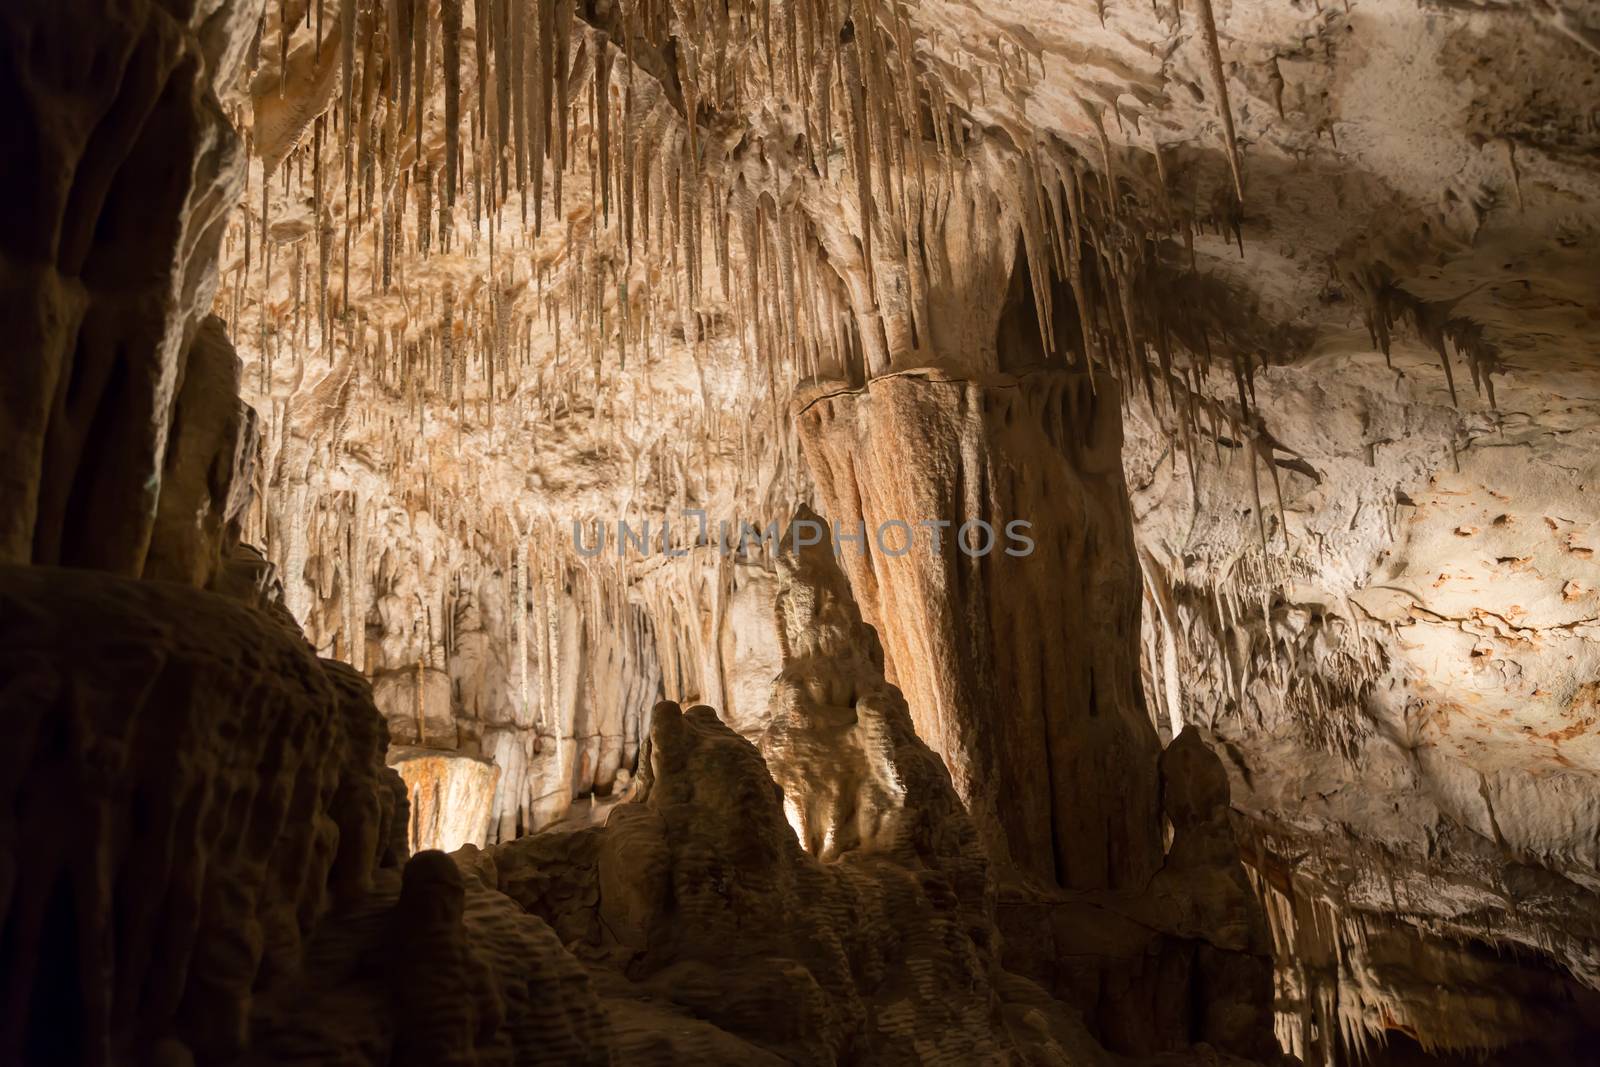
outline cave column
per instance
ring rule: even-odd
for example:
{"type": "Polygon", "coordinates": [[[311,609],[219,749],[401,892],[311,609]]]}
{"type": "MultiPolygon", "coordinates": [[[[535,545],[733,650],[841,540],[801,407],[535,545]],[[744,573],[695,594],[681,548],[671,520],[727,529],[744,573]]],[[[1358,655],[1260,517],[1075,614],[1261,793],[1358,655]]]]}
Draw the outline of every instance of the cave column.
{"type": "Polygon", "coordinates": [[[1161,862],[1156,737],[1139,691],[1139,573],[1121,464],[1121,420],[1115,383],[1076,372],[1042,370],[1019,376],[995,375],[957,379],[913,372],[875,379],[861,389],[819,396],[797,412],[801,439],[827,516],[847,535],[864,523],[865,542],[835,542],[863,613],[883,639],[889,675],[908,696],[917,731],[944,759],[996,862],[1070,888],[1141,886],[1161,862]],[[906,552],[898,521],[912,525],[916,543],[906,552]]]}

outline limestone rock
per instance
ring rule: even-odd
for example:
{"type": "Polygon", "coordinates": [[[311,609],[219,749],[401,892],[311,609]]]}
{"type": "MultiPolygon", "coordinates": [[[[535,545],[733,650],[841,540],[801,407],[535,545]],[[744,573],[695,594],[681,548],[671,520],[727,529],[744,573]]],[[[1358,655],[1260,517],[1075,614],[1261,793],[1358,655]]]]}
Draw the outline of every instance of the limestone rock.
{"type": "Polygon", "coordinates": [[[493,762],[457,753],[390,744],[386,763],[397,771],[405,785],[409,815],[407,837],[410,853],[428,850],[452,851],[467,844],[481,846],[486,843],[499,773],[493,762]]]}
{"type": "Polygon", "coordinates": [[[1041,1062],[1100,1062],[1100,1053],[1072,1017],[1042,996],[1008,1016],[1000,993],[1028,983],[1003,976],[981,929],[971,929],[950,874],[905,858],[854,853],[826,866],[804,852],[784,816],[782,797],[756,748],[721,723],[709,708],[657,707],[642,758],[639,801],[616,808],[607,826],[565,834],[538,835],[489,850],[503,891],[554,926],[578,957],[588,962],[616,1025],[619,1051],[640,1063],[677,1062],[690,1055],[720,1062],[917,1062],[950,1057],[968,1062],[1022,1056],[1041,1062]]]}
{"type": "Polygon", "coordinates": [[[1600,984],[1600,512],[1596,512],[1600,30],[1592,4],[1166,2],[553,3],[518,0],[25,0],[0,6],[0,317],[12,356],[0,378],[0,563],[39,569],[0,576],[0,723],[0,995],[0,1060],[30,1062],[829,1062],[1265,1058],[1261,904],[1270,916],[1279,1043],[1313,1066],[1357,1059],[1585,1063],[1600,984]],[[479,825],[491,760],[487,851],[420,855],[402,876],[407,799],[362,674],[374,680],[397,734],[441,751],[419,782],[471,781],[461,822],[479,825]],[[769,526],[804,505],[871,530],[846,568],[869,633],[826,568],[719,543],[719,520],[769,526]],[[906,555],[872,544],[887,521],[1036,521],[1033,556],[906,555]],[[572,535],[652,518],[650,550],[583,549],[572,535]],[[155,579],[136,591],[51,565],[155,579]],[[722,708],[660,716],[657,698],[722,708]]]}
{"type": "Polygon", "coordinates": [[[0,985],[0,1057],[8,1062],[63,1063],[139,1058],[163,1038],[179,1043],[209,1063],[228,1058],[248,1044],[251,997],[269,978],[299,968],[310,931],[322,916],[362,900],[378,868],[399,863],[390,830],[405,821],[381,763],[386,734],[363,682],[345,666],[320,662],[300,640],[266,617],[234,601],[169,583],[131,581],[82,571],[6,566],[0,572],[0,718],[9,725],[8,757],[0,771],[0,837],[10,842],[0,913],[6,934],[0,985]]]}
{"type": "Polygon", "coordinates": [[[355,1064],[494,1064],[543,1062],[597,1066],[616,1062],[610,1023],[587,975],[546,925],[437,851],[413,856],[403,874],[385,871],[360,907],[322,925],[309,946],[311,967],[275,985],[258,998],[253,1019],[254,1044],[241,1065],[344,1062],[355,1064]]]}
{"type": "MultiPolygon", "coordinates": [[[[208,417],[189,412],[202,440],[193,444],[172,440],[172,417],[193,340],[215,292],[217,253],[244,175],[238,139],[219,108],[213,79],[229,80],[253,19],[241,4],[193,5],[145,0],[113,7],[93,0],[9,6],[0,18],[0,105],[20,168],[0,197],[0,272],[5,277],[7,343],[24,356],[0,389],[0,561],[88,566],[134,576],[144,568],[168,458],[185,468],[220,450],[208,417]]],[[[214,374],[203,347],[193,381],[214,374]]],[[[224,400],[216,416],[237,418],[237,408],[224,400]]]]}
{"type": "Polygon", "coordinates": [[[943,757],[993,856],[1041,879],[1082,888],[1138,886],[1153,873],[1159,857],[1155,763],[1158,749],[1138,684],[1138,577],[1118,463],[1120,431],[1114,388],[1071,373],[1041,372],[1023,377],[965,381],[910,373],[875,380],[865,390],[822,396],[797,415],[827,516],[847,532],[864,523],[867,542],[839,547],[864,617],[883,635],[888,676],[905,690],[918,733],[943,757]],[[914,551],[883,539],[909,536],[890,527],[937,521],[947,527],[917,529],[914,551]]]}
{"type": "Polygon", "coordinates": [[[238,537],[240,520],[251,501],[251,483],[258,444],[255,414],[239,400],[240,362],[228,341],[221,320],[211,315],[201,323],[184,361],[182,383],[172,411],[171,438],[161,476],[161,492],[143,576],[209,587],[238,537]]]}
{"type": "Polygon", "coordinates": [[[380,674],[373,681],[373,699],[389,724],[390,735],[395,743],[446,749],[457,748],[458,736],[452,702],[451,679],[443,671],[419,667],[408,670],[397,670],[380,674]]]}

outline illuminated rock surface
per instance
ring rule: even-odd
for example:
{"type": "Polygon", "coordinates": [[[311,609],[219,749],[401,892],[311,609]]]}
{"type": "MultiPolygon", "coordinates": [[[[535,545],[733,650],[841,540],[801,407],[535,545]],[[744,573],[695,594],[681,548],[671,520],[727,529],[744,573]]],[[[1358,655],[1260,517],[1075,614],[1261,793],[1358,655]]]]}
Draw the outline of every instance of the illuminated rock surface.
{"type": "Polygon", "coordinates": [[[25,0],[0,7],[0,319],[9,348],[0,411],[0,1061],[30,1063],[1067,1062],[1292,1054],[1309,1063],[1585,1062],[1600,1011],[1600,258],[1600,17],[1591,4],[1132,2],[379,0],[25,0]],[[995,551],[893,554],[875,539],[885,522],[990,522],[995,551]],[[868,540],[792,553],[761,539],[809,518],[868,540]],[[1005,555],[1010,520],[1029,520],[1033,554],[1005,555]]]}

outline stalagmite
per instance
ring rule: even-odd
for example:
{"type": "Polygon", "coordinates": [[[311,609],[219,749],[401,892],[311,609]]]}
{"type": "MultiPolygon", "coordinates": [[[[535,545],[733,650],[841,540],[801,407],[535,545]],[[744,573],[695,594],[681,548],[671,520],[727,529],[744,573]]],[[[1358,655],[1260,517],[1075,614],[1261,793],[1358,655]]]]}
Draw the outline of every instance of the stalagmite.
{"type": "Polygon", "coordinates": [[[21,732],[0,782],[0,837],[17,845],[0,919],[0,1061],[31,1062],[796,1062],[1136,1062],[1295,1054],[1310,1065],[1444,1054],[1559,1065],[1592,1048],[1596,989],[1596,566],[1593,240],[1592,37],[1574,11],[1237,4],[1225,11],[1239,81],[1230,88],[1211,2],[1188,25],[1177,5],[914,5],[875,0],[261,0],[73,2],[0,8],[0,107],[14,140],[0,244],[16,367],[0,387],[0,692],[21,732]],[[1220,125],[1232,178],[1219,191],[1206,137],[1220,125]],[[1251,215],[1243,215],[1241,143],[1253,151],[1251,215]]]}

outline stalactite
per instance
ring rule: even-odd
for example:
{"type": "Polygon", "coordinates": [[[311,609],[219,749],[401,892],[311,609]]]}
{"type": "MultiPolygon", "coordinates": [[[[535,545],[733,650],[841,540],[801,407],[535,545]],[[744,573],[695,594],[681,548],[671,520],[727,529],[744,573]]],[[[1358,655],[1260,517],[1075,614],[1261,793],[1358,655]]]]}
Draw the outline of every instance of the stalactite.
{"type": "Polygon", "coordinates": [[[415,108],[413,121],[415,159],[420,165],[423,159],[423,142],[425,103],[429,87],[430,53],[428,0],[415,0],[416,6],[413,22],[413,35],[414,51],[413,73],[415,108]]]}
{"type": "Polygon", "coordinates": [[[527,63],[530,35],[526,0],[510,0],[511,5],[508,43],[511,53],[509,81],[510,85],[516,185],[522,204],[522,222],[527,224],[526,195],[530,149],[528,131],[527,63]]]}
{"type": "Polygon", "coordinates": [[[445,180],[444,205],[454,208],[459,180],[458,169],[460,151],[460,40],[462,28],[462,11],[461,0],[441,0],[445,102],[446,135],[444,168],[445,180]]]}
{"type": "Polygon", "coordinates": [[[546,577],[546,606],[545,625],[547,634],[546,645],[548,654],[546,673],[550,682],[550,700],[547,708],[541,710],[540,719],[541,730],[553,722],[559,732],[560,723],[561,669],[560,645],[561,633],[558,595],[564,586],[557,565],[553,565],[546,577]]]}
{"type": "MultiPolygon", "coordinates": [[[[640,633],[629,620],[632,571],[618,563],[570,568],[563,537],[530,519],[516,532],[476,515],[505,456],[529,457],[529,474],[563,449],[592,449],[601,462],[626,462],[640,491],[677,505],[730,499],[753,515],[804,493],[788,416],[791,393],[802,378],[867,380],[917,352],[949,355],[942,329],[959,259],[1021,243],[1047,359],[1070,358],[1081,342],[1084,368],[1114,373],[1159,404],[1193,472],[1207,419],[1220,456],[1218,411],[1198,398],[1210,353],[1185,351],[1208,326],[1150,305],[1167,269],[1158,246],[1181,227],[1191,248],[1196,213],[1180,205],[1187,157],[1175,144],[1154,147],[1161,215],[1144,215],[1149,159],[1110,144],[1099,108],[1086,150],[1018,135],[1003,112],[1025,105],[1040,58],[1001,40],[993,48],[1005,95],[986,114],[963,95],[993,90],[944,80],[911,12],[876,1],[578,6],[570,0],[339,1],[341,92],[282,171],[250,173],[250,210],[228,241],[245,259],[226,268],[222,305],[259,335],[261,391],[303,410],[306,394],[266,360],[286,340],[300,381],[304,350],[320,345],[347,390],[380,392],[394,409],[351,438],[319,443],[316,462],[350,472],[379,457],[417,485],[392,499],[349,500],[318,523],[317,593],[342,597],[340,649],[376,672],[394,666],[376,642],[365,657],[366,610],[383,611],[386,525],[396,514],[428,512],[450,554],[436,568],[484,566],[482,594],[459,568],[456,586],[423,589],[424,617],[437,611],[445,662],[458,654],[470,595],[513,609],[518,672],[500,666],[505,702],[559,739],[572,697],[561,693],[561,660],[608,619],[657,651],[678,695],[710,696],[723,682],[694,611],[709,605],[714,621],[728,608],[727,573],[646,595],[661,627],[640,633]],[[627,438],[685,384],[691,411],[673,440],[627,438]],[[784,87],[798,110],[746,131],[738,125],[784,87]],[[720,386],[731,378],[751,387],[749,410],[733,410],[720,386]],[[336,228],[342,228],[342,292],[331,290],[336,228]],[[511,175],[532,230],[510,210],[511,175]],[[546,183],[553,183],[550,234],[544,233],[546,183]],[[313,227],[295,237],[304,202],[313,227]]],[[[1286,540],[1287,518],[1268,440],[1250,435],[1251,365],[1237,365],[1241,412],[1234,434],[1273,474],[1286,540]]],[[[1489,355],[1462,326],[1440,325],[1438,336],[1487,379],[1489,355]]],[[[267,511],[253,521],[280,542],[296,517],[267,511]]],[[[1386,291],[1373,329],[1387,331],[1400,299],[1386,291]]]]}
{"type": "Polygon", "coordinates": [[[863,263],[869,290],[875,287],[873,275],[873,230],[872,161],[870,155],[869,119],[866,110],[859,52],[852,34],[839,50],[843,83],[849,102],[848,118],[851,144],[853,148],[851,165],[856,177],[856,188],[860,218],[860,236],[863,263]]]}
{"type": "Polygon", "coordinates": [[[573,0],[554,0],[554,65],[553,69],[554,91],[553,98],[555,122],[551,140],[552,192],[554,209],[558,216],[562,215],[562,178],[567,165],[569,105],[569,78],[571,70],[571,33],[573,18],[573,0]]]}
{"type": "Polygon", "coordinates": [[[595,124],[598,140],[597,149],[602,218],[609,220],[611,208],[611,160],[612,152],[610,122],[610,79],[612,60],[610,47],[605,32],[597,31],[592,39],[595,56],[594,90],[595,96],[595,124]]]}
{"type": "Polygon", "coordinates": [[[1211,0],[1198,0],[1208,61],[1214,90],[1217,95],[1217,105],[1225,139],[1225,146],[1236,197],[1239,203],[1243,204],[1242,174],[1234,123],[1230,105],[1226,79],[1211,0]]]}
{"type": "Polygon", "coordinates": [[[412,57],[413,50],[412,27],[414,0],[389,0],[387,13],[390,36],[389,54],[393,63],[393,68],[388,96],[391,103],[409,101],[411,97],[412,57]]]}

